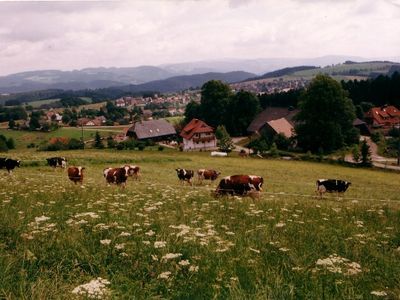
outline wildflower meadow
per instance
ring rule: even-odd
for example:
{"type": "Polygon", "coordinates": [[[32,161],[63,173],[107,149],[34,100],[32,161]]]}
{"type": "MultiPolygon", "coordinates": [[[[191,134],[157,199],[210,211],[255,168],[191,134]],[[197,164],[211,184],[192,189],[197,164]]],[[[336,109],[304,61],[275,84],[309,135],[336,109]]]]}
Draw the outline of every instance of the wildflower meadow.
{"type": "Polygon", "coordinates": [[[121,152],[85,150],[67,152],[60,154],[67,157],[69,165],[80,165],[86,167],[82,186],[69,181],[65,170],[51,168],[45,165],[45,158],[53,154],[29,151],[18,153],[23,165],[10,176],[2,169],[0,178],[0,299],[146,299],[151,298],[186,299],[400,299],[400,177],[398,173],[307,162],[242,158],[236,156],[215,158],[206,153],[186,153],[166,151],[133,151],[121,152]],[[236,174],[252,174],[264,177],[264,190],[258,198],[242,197],[213,197],[212,193],[222,177],[236,174]],[[126,163],[140,165],[142,172],[141,181],[135,181],[129,178],[125,189],[113,185],[108,187],[101,171],[107,167],[118,167],[126,163]],[[194,186],[179,183],[175,170],[179,167],[191,169],[212,168],[223,173],[217,181],[199,184],[194,180],[194,186]],[[321,200],[315,195],[315,181],[320,178],[336,178],[351,181],[352,185],[344,195],[328,194],[321,200]]]}

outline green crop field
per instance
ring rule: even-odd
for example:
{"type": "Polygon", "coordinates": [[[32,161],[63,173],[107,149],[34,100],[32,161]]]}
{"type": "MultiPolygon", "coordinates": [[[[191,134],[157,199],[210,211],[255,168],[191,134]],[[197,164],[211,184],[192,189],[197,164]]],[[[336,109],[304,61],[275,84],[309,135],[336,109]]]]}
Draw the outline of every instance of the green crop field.
{"type": "Polygon", "coordinates": [[[0,299],[73,299],[77,298],[152,299],[370,299],[377,297],[397,300],[400,296],[400,175],[395,173],[305,162],[240,158],[235,154],[226,158],[210,157],[208,153],[190,153],[150,151],[102,151],[88,150],[55,153],[67,157],[70,165],[86,166],[83,186],[75,185],[67,178],[66,171],[45,166],[45,158],[56,154],[24,150],[8,154],[22,160],[22,165],[9,177],[4,170],[0,174],[0,299]],[[211,195],[218,182],[190,186],[179,184],[175,171],[176,167],[196,169],[205,167],[220,170],[223,176],[238,174],[251,174],[264,176],[264,190],[259,198],[222,197],[216,199],[211,195]],[[102,172],[104,167],[121,165],[127,163],[141,166],[141,181],[128,180],[126,189],[106,185],[102,172]],[[315,179],[328,177],[349,180],[352,184],[344,196],[326,195],[322,201],[314,197],[315,179]]]}

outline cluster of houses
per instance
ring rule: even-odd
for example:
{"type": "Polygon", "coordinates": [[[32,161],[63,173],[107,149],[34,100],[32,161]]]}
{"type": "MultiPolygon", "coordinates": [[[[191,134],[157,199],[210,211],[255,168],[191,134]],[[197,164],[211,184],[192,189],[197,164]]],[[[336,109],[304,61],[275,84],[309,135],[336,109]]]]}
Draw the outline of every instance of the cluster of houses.
{"type": "MultiPolygon", "coordinates": [[[[288,138],[294,136],[294,117],[299,111],[298,109],[279,107],[269,107],[256,116],[247,129],[248,135],[257,135],[264,131],[268,132],[270,137],[276,134],[281,134],[288,138]]],[[[204,121],[197,119],[192,119],[181,131],[179,134],[182,139],[182,148],[184,151],[205,150],[212,150],[217,148],[217,141],[214,128],[208,125],[204,121]]],[[[392,128],[400,128],[400,112],[395,106],[386,106],[382,107],[374,107],[365,114],[365,121],[358,119],[354,120],[353,125],[359,129],[361,133],[367,135],[377,129],[386,134],[392,128]]],[[[163,119],[136,122],[133,126],[126,130],[123,136],[125,139],[130,137],[138,140],[171,141],[176,139],[177,133],[174,127],[163,119]]]]}
{"type": "Polygon", "coordinates": [[[235,90],[244,90],[252,92],[258,94],[269,94],[285,92],[292,90],[295,90],[305,88],[311,81],[306,79],[301,78],[297,79],[289,79],[291,80],[281,78],[277,79],[278,78],[265,78],[267,79],[262,79],[231,84],[232,88],[235,90]]]}

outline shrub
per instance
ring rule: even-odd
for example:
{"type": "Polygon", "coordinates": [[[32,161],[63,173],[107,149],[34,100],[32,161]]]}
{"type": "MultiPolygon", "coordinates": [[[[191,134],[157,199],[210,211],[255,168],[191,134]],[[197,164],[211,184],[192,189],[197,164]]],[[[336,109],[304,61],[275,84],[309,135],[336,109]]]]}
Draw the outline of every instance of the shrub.
{"type": "Polygon", "coordinates": [[[158,151],[163,151],[164,149],[164,147],[160,145],[158,148],[158,151]]]}

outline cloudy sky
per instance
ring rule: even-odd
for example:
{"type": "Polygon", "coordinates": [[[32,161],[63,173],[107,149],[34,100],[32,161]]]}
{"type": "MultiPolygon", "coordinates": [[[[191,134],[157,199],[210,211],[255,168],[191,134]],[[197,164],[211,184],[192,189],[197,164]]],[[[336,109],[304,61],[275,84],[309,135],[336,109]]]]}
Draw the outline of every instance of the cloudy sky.
{"type": "Polygon", "coordinates": [[[316,57],[328,55],[348,55],[375,58],[400,56],[400,0],[228,0],[180,1],[176,0],[92,1],[0,1],[0,75],[29,70],[48,69],[68,70],[102,66],[126,67],[227,58],[235,58],[316,57]]]}

